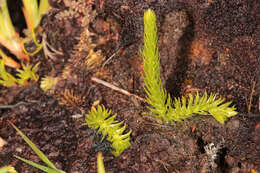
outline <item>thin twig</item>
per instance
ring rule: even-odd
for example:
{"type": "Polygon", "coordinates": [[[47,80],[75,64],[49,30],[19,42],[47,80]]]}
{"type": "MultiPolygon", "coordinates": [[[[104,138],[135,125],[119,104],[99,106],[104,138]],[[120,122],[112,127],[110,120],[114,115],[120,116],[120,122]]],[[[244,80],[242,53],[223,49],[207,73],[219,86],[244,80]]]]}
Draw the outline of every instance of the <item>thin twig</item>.
{"type": "Polygon", "coordinates": [[[248,107],[248,113],[250,113],[252,104],[253,96],[255,91],[256,81],[253,81],[253,84],[250,95],[248,107]]]}
{"type": "Polygon", "coordinates": [[[146,100],[140,97],[125,90],[118,87],[107,82],[102,80],[95,77],[92,77],[91,80],[103,85],[117,91],[129,96],[132,96],[144,102],[146,102],[146,100]]]}
{"type": "Polygon", "coordinates": [[[102,64],[102,68],[103,67],[110,62],[113,57],[121,50],[121,47],[119,47],[106,61],[102,64]]]}
{"type": "Polygon", "coordinates": [[[21,105],[29,105],[34,103],[20,102],[19,103],[12,105],[1,105],[0,103],[0,109],[11,109],[17,107],[21,105]]]}
{"type": "Polygon", "coordinates": [[[260,113],[260,95],[258,98],[258,110],[260,113]]]}

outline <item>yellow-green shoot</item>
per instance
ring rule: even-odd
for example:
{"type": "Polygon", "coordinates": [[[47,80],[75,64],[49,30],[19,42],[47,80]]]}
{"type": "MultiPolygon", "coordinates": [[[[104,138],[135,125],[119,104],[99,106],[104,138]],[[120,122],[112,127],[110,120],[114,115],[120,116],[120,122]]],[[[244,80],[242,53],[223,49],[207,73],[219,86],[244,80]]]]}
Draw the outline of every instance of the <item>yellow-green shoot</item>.
{"type": "Polygon", "coordinates": [[[5,67],[5,63],[4,59],[0,59],[0,84],[8,87],[12,86],[16,86],[17,84],[17,79],[12,75],[6,71],[5,67]]]}
{"type": "Polygon", "coordinates": [[[40,76],[35,73],[38,71],[38,67],[40,63],[38,63],[34,66],[30,65],[26,65],[22,64],[22,69],[17,69],[17,73],[16,76],[18,77],[15,77],[11,74],[6,71],[5,66],[5,61],[4,59],[0,59],[0,84],[6,86],[6,87],[10,87],[20,85],[24,86],[29,84],[32,80],[32,82],[37,82],[40,76]]]}
{"type": "Polygon", "coordinates": [[[154,114],[158,119],[162,119],[168,114],[168,110],[171,105],[171,99],[163,87],[162,84],[160,76],[160,59],[157,44],[157,33],[156,20],[156,16],[153,10],[147,10],[144,14],[144,46],[142,54],[143,59],[144,77],[143,75],[145,86],[145,90],[147,94],[147,102],[153,106],[148,108],[154,113],[154,114]]]}
{"type": "Polygon", "coordinates": [[[5,166],[1,168],[0,169],[0,173],[17,173],[17,172],[14,167],[13,167],[9,165],[10,166],[5,166]]]}
{"type": "Polygon", "coordinates": [[[208,97],[206,92],[201,98],[197,92],[195,99],[193,95],[189,95],[188,100],[184,97],[172,100],[170,96],[163,87],[160,76],[160,58],[158,50],[157,41],[157,37],[156,16],[154,10],[149,9],[144,12],[144,47],[142,53],[144,69],[144,75],[143,75],[145,86],[145,90],[147,94],[147,102],[151,105],[149,108],[152,112],[154,117],[165,122],[170,123],[174,121],[179,121],[185,118],[191,117],[194,114],[199,114],[206,115],[211,114],[219,123],[223,124],[228,117],[231,117],[236,115],[235,107],[229,107],[231,102],[224,103],[225,100],[220,98],[216,100],[216,95],[212,94],[208,97]]]}
{"type": "Polygon", "coordinates": [[[101,152],[98,152],[97,157],[97,169],[98,171],[96,172],[101,173],[106,173],[103,161],[103,157],[101,152]]]}

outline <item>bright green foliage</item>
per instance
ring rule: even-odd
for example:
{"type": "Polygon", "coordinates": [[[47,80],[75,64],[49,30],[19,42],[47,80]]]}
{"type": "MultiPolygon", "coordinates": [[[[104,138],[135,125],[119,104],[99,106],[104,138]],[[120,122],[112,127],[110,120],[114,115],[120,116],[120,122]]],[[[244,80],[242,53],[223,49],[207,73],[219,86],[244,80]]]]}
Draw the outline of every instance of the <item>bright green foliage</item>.
{"type": "Polygon", "coordinates": [[[65,173],[65,172],[56,168],[55,166],[37,147],[28,137],[24,135],[22,131],[17,128],[14,124],[10,123],[15,129],[19,134],[25,141],[33,150],[37,155],[45,164],[49,166],[49,167],[44,166],[39,164],[26,159],[22,158],[18,156],[14,156],[18,159],[21,160],[26,163],[45,172],[50,173],[65,173]]]}
{"type": "Polygon", "coordinates": [[[124,132],[126,128],[126,124],[122,126],[123,122],[119,122],[115,120],[116,114],[111,116],[111,110],[108,110],[103,106],[98,105],[97,109],[93,108],[86,116],[86,125],[93,129],[98,129],[97,133],[101,132],[103,136],[102,141],[106,136],[106,139],[112,143],[112,146],[114,150],[112,153],[114,156],[118,156],[127,148],[131,145],[130,141],[130,137],[131,129],[128,133],[124,134],[122,133],[124,132]]]}
{"type": "Polygon", "coordinates": [[[201,98],[198,93],[194,96],[190,93],[188,100],[184,97],[176,99],[176,97],[173,104],[175,108],[174,107],[173,112],[170,112],[172,117],[177,117],[182,119],[190,117],[194,114],[199,114],[206,115],[210,114],[219,122],[223,124],[226,119],[227,118],[236,115],[237,113],[235,110],[234,105],[233,107],[229,107],[230,103],[232,102],[222,103],[226,100],[222,98],[216,99],[216,95],[212,94],[208,97],[207,93],[205,92],[201,98]]]}
{"type": "Polygon", "coordinates": [[[17,81],[17,80],[14,76],[7,72],[5,68],[5,64],[3,59],[0,59],[0,84],[6,86],[15,86],[17,81]]]}
{"type": "Polygon", "coordinates": [[[39,76],[35,73],[38,71],[38,67],[40,63],[37,63],[33,68],[32,65],[23,65],[22,63],[22,68],[24,69],[17,69],[18,74],[16,75],[20,78],[17,79],[17,82],[21,85],[26,85],[26,82],[27,84],[28,80],[31,80],[37,82],[39,78],[39,76]]]}
{"type": "Polygon", "coordinates": [[[15,167],[13,167],[9,165],[10,166],[5,166],[1,168],[0,169],[0,173],[17,173],[17,171],[13,168],[15,167]]]}
{"type": "Polygon", "coordinates": [[[143,57],[144,73],[145,90],[147,94],[147,102],[153,107],[149,107],[155,117],[160,120],[167,122],[179,121],[185,118],[190,117],[194,114],[201,114],[203,115],[210,114],[219,122],[223,124],[226,118],[236,115],[235,107],[228,107],[232,102],[223,103],[225,99],[216,99],[216,95],[212,94],[208,97],[206,92],[201,98],[197,92],[196,96],[189,95],[189,100],[184,97],[172,100],[165,90],[163,88],[162,83],[160,77],[160,59],[158,51],[157,43],[157,39],[156,16],[153,10],[147,10],[144,14],[144,46],[142,54],[143,57]]]}
{"type": "Polygon", "coordinates": [[[4,61],[3,59],[0,59],[0,84],[1,84],[8,87],[13,86],[19,85],[23,85],[23,86],[28,84],[29,80],[37,82],[39,78],[39,77],[36,73],[38,70],[39,63],[38,63],[33,67],[30,65],[22,65],[22,69],[17,69],[17,72],[19,73],[16,74],[18,78],[15,77],[6,71],[4,61]]]}
{"type": "Polygon", "coordinates": [[[171,105],[171,99],[167,94],[167,93],[163,88],[160,76],[160,59],[157,46],[157,37],[156,18],[155,13],[151,10],[147,10],[144,15],[144,46],[142,55],[143,55],[144,74],[145,90],[147,94],[147,102],[151,105],[150,110],[155,113],[155,117],[161,118],[165,117],[168,111],[168,109],[171,105]]]}

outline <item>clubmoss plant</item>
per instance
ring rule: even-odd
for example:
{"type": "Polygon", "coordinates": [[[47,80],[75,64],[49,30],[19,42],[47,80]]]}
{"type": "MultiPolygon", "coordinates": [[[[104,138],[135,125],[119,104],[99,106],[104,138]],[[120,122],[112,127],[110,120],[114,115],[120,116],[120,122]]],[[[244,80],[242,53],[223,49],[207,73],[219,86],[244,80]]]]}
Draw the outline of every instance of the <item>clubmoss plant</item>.
{"type": "MultiPolygon", "coordinates": [[[[150,110],[160,119],[162,119],[167,115],[172,102],[170,97],[165,90],[162,85],[162,84],[160,76],[160,59],[157,44],[157,35],[156,18],[155,13],[151,10],[147,10],[144,14],[144,26],[145,30],[144,35],[144,46],[142,54],[143,59],[144,71],[144,77],[143,75],[145,86],[145,90],[147,94],[147,102],[151,105],[150,110]]],[[[175,120],[179,120],[178,116],[175,120]]]]}
{"type": "Polygon", "coordinates": [[[160,76],[160,58],[157,45],[157,37],[156,16],[153,10],[150,9],[145,11],[144,16],[144,46],[142,54],[143,59],[144,71],[144,75],[143,75],[145,86],[145,90],[147,94],[147,102],[151,105],[149,108],[153,113],[152,115],[158,119],[168,123],[175,121],[179,121],[185,118],[191,117],[194,114],[199,114],[206,115],[210,114],[219,122],[223,124],[227,118],[236,115],[235,107],[229,107],[231,102],[224,103],[225,100],[221,98],[216,99],[216,95],[212,94],[208,97],[206,92],[201,98],[197,92],[195,99],[193,95],[189,95],[188,100],[184,97],[172,100],[170,96],[163,87],[160,76]]]}
{"type": "Polygon", "coordinates": [[[122,127],[123,121],[119,122],[115,120],[116,114],[115,114],[111,116],[111,110],[107,110],[102,104],[102,106],[98,105],[97,108],[91,108],[93,109],[87,113],[86,118],[86,125],[93,129],[97,129],[97,133],[102,133],[102,141],[106,136],[106,139],[112,143],[112,148],[115,150],[111,152],[114,156],[118,156],[127,148],[131,145],[130,141],[130,137],[131,129],[128,133],[124,134],[123,134],[126,128],[126,124],[125,123],[122,127]]]}

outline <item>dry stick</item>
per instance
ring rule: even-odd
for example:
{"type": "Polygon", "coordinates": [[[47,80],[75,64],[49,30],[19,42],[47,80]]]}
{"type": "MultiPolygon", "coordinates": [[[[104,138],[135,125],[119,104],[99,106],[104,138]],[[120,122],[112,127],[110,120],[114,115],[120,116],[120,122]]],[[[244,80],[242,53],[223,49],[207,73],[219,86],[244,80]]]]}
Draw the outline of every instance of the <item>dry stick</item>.
{"type": "Polygon", "coordinates": [[[125,90],[118,87],[107,82],[102,80],[95,77],[92,77],[91,80],[103,85],[112,89],[120,92],[126,95],[135,97],[136,98],[144,102],[146,102],[146,100],[140,97],[125,90]]]}
{"type": "Polygon", "coordinates": [[[0,109],[11,109],[17,107],[21,105],[29,105],[33,103],[22,102],[24,101],[17,103],[18,104],[10,105],[4,105],[0,104],[0,109]]]}
{"type": "Polygon", "coordinates": [[[115,55],[121,50],[121,47],[119,47],[106,61],[102,64],[102,68],[103,67],[110,62],[115,55]]]}
{"type": "Polygon", "coordinates": [[[251,91],[249,102],[248,107],[248,113],[250,113],[252,104],[253,96],[255,91],[256,81],[253,81],[253,85],[251,91]]]}

